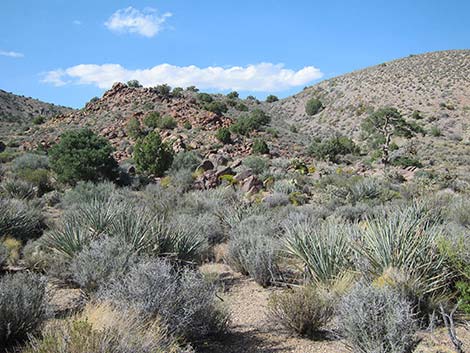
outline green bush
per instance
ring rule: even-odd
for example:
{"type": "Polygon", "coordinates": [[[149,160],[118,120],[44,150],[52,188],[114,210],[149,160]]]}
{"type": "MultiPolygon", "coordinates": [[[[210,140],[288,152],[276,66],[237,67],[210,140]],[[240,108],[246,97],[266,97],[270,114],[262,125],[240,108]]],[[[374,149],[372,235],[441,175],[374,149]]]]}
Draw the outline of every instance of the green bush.
{"type": "Polygon", "coordinates": [[[344,298],[338,310],[340,329],[352,350],[358,353],[412,353],[419,341],[416,336],[417,324],[413,312],[413,304],[407,300],[403,296],[387,287],[378,288],[361,284],[354,288],[352,292],[344,298]]]}
{"type": "Polygon", "coordinates": [[[173,129],[177,126],[177,122],[176,121],[172,116],[166,115],[164,116],[163,116],[159,122],[158,127],[162,129],[173,129]]]}
{"type": "Polygon", "coordinates": [[[95,134],[90,129],[82,129],[65,132],[61,137],[60,141],[49,150],[49,155],[51,168],[57,175],[59,181],[72,184],[76,184],[79,180],[90,181],[97,181],[107,179],[114,180],[117,176],[117,163],[112,155],[113,149],[108,140],[95,134]]]}
{"type": "Polygon", "coordinates": [[[350,139],[346,137],[342,136],[337,136],[332,138],[319,141],[319,140],[314,141],[309,147],[308,152],[311,155],[319,159],[324,160],[331,161],[337,163],[339,156],[343,156],[349,154],[359,154],[359,149],[354,142],[350,139]]]}
{"type": "Polygon", "coordinates": [[[142,86],[139,81],[134,79],[135,80],[130,80],[127,82],[127,86],[133,88],[138,88],[142,87],[142,86]]]}
{"type": "Polygon", "coordinates": [[[199,93],[197,96],[198,101],[202,102],[203,103],[211,103],[213,100],[212,96],[210,94],[206,93],[199,93]]]}
{"type": "Polygon", "coordinates": [[[184,89],[181,87],[176,87],[174,88],[173,88],[172,92],[172,96],[176,98],[179,98],[183,96],[184,89]]]}
{"type": "Polygon", "coordinates": [[[213,101],[204,105],[204,109],[205,109],[218,115],[222,115],[222,114],[227,112],[228,110],[228,108],[226,104],[222,102],[218,101],[213,101]]]}
{"type": "Polygon", "coordinates": [[[239,96],[238,92],[234,91],[231,92],[227,94],[227,98],[231,99],[235,99],[239,98],[239,96]]]}
{"type": "Polygon", "coordinates": [[[45,296],[45,281],[36,274],[22,273],[12,275],[8,274],[0,278],[0,338],[3,348],[24,341],[30,334],[34,334],[35,332],[45,319],[46,315],[45,296]]]}
{"type": "Polygon", "coordinates": [[[235,106],[236,109],[240,111],[248,111],[248,107],[244,104],[242,102],[238,102],[235,106]]]}
{"type": "Polygon", "coordinates": [[[45,169],[49,169],[49,161],[47,156],[38,154],[29,153],[25,153],[15,158],[13,163],[12,168],[15,172],[19,172],[23,170],[45,169]]]}
{"type": "Polygon", "coordinates": [[[252,152],[255,154],[268,154],[269,152],[269,148],[266,142],[262,139],[255,139],[252,146],[252,152]]]}
{"type": "Polygon", "coordinates": [[[45,193],[52,190],[50,178],[50,171],[43,169],[25,169],[19,172],[18,171],[18,176],[23,180],[31,184],[38,189],[37,190],[38,196],[42,196],[45,193]]]}
{"type": "Polygon", "coordinates": [[[259,175],[266,171],[269,167],[269,160],[266,158],[259,156],[248,156],[243,160],[242,164],[248,168],[251,169],[254,174],[259,175]]]}
{"type": "Polygon", "coordinates": [[[36,117],[32,120],[33,124],[38,125],[39,125],[43,124],[46,120],[44,116],[38,116],[36,117]]]}
{"type": "Polygon", "coordinates": [[[394,166],[409,167],[416,167],[420,168],[423,167],[422,163],[415,157],[414,156],[410,156],[402,155],[403,156],[399,156],[390,159],[390,164],[394,166]]]}
{"type": "Polygon", "coordinates": [[[158,176],[162,176],[167,169],[171,166],[173,159],[173,151],[167,144],[162,142],[160,135],[156,132],[150,132],[145,138],[138,141],[135,146],[134,153],[134,161],[139,172],[151,174],[158,176]]]}
{"type": "Polygon", "coordinates": [[[157,85],[154,89],[156,93],[163,97],[168,97],[170,96],[171,88],[168,84],[160,84],[162,85],[157,85]]]}
{"type": "Polygon", "coordinates": [[[250,115],[244,115],[240,116],[237,120],[231,127],[232,132],[237,133],[243,135],[247,135],[251,132],[259,129],[263,126],[269,124],[270,120],[271,120],[269,116],[265,113],[258,109],[254,109],[250,115]]]}
{"type": "Polygon", "coordinates": [[[320,331],[329,323],[334,313],[334,302],[322,291],[311,286],[306,286],[287,291],[280,293],[274,293],[271,297],[269,303],[269,309],[270,317],[285,328],[295,334],[312,338],[319,336],[320,331]]]}
{"type": "Polygon", "coordinates": [[[433,137],[438,137],[442,135],[442,132],[440,128],[436,126],[435,126],[431,127],[431,128],[430,132],[433,137]]]}
{"type": "Polygon", "coordinates": [[[305,106],[305,112],[310,116],[316,115],[318,113],[323,109],[323,105],[321,101],[318,99],[316,98],[312,98],[308,100],[305,106]]]}
{"type": "MultiPolygon", "coordinates": [[[[151,129],[154,129],[158,127],[159,125],[160,118],[160,114],[157,112],[150,112],[143,120],[143,124],[147,127],[151,129]]],[[[135,135],[138,137],[139,135],[140,134],[135,135]]]]}
{"type": "Polygon", "coordinates": [[[127,122],[126,127],[126,131],[129,136],[134,139],[136,139],[143,135],[141,125],[138,119],[134,117],[133,117],[127,122]]]}
{"type": "Polygon", "coordinates": [[[273,95],[268,95],[266,98],[266,102],[268,103],[272,103],[277,101],[279,100],[277,96],[273,95]]]}
{"type": "Polygon", "coordinates": [[[218,129],[216,133],[216,138],[220,141],[225,144],[229,144],[231,142],[231,138],[230,129],[226,127],[222,127],[218,129]]]}

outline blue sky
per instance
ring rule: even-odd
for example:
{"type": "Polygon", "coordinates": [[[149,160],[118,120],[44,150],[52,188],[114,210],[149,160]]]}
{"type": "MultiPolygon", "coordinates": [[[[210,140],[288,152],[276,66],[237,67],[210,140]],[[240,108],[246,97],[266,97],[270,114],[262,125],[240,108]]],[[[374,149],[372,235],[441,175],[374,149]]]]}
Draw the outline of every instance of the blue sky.
{"type": "Polygon", "coordinates": [[[67,106],[82,107],[92,96],[99,96],[115,81],[136,78],[146,85],[155,85],[162,82],[185,86],[193,84],[209,92],[227,92],[236,88],[242,95],[253,94],[261,98],[271,93],[283,97],[299,91],[305,86],[327,78],[404,56],[437,50],[470,48],[470,28],[469,24],[470,0],[392,0],[266,1],[224,1],[168,0],[164,1],[46,0],[1,0],[0,8],[0,89],[67,106]]]}

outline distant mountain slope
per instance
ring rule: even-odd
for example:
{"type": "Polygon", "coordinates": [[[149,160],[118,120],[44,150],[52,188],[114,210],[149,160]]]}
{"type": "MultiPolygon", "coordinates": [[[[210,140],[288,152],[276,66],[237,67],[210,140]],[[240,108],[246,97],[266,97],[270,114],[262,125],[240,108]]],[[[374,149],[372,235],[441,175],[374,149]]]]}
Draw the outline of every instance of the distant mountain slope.
{"type": "Polygon", "coordinates": [[[39,116],[50,117],[65,113],[72,111],[72,109],[65,107],[43,102],[39,100],[10,93],[0,89],[0,121],[5,122],[16,122],[20,121],[25,122],[31,121],[35,117],[39,116]]]}
{"type": "Polygon", "coordinates": [[[458,168],[465,172],[470,171],[470,50],[450,50],[416,55],[381,64],[324,81],[307,88],[295,95],[265,106],[267,111],[278,126],[295,125],[297,130],[306,138],[325,137],[339,133],[359,139],[360,123],[373,111],[384,106],[392,106],[400,110],[404,116],[410,118],[415,111],[420,112],[418,121],[429,133],[415,140],[413,148],[416,148],[425,165],[443,164],[447,168],[458,168]],[[308,100],[314,97],[320,99],[324,106],[324,110],[313,116],[308,116],[305,112],[305,106],[308,100]]]}
{"type": "Polygon", "coordinates": [[[35,117],[41,116],[47,119],[48,118],[73,111],[73,109],[49,103],[43,102],[39,100],[10,93],[0,89],[0,140],[7,138],[11,140],[15,138],[15,135],[30,126],[35,117]]]}

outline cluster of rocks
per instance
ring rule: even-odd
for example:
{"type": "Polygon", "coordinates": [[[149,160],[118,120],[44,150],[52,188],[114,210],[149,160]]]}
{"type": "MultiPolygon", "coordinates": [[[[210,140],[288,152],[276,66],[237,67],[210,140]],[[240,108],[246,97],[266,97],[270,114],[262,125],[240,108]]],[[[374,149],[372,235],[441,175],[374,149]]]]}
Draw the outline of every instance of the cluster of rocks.
{"type": "Polygon", "coordinates": [[[244,169],[237,172],[236,170],[241,166],[241,160],[236,160],[228,164],[228,159],[222,155],[216,154],[207,159],[203,160],[197,169],[200,174],[196,179],[193,185],[195,189],[205,190],[206,189],[214,188],[222,184],[224,176],[228,176],[231,184],[233,185],[237,184],[243,192],[250,193],[258,193],[263,187],[263,182],[255,175],[254,175],[251,169],[244,169]]]}

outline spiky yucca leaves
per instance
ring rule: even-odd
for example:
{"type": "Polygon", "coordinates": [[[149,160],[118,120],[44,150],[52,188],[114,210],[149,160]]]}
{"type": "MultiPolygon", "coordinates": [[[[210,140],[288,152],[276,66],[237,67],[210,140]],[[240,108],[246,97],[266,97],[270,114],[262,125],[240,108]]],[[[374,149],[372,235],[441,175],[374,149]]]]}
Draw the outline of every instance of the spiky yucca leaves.
{"type": "Polygon", "coordinates": [[[286,236],[284,242],[286,252],[301,262],[308,274],[310,280],[319,284],[332,284],[347,271],[351,269],[351,256],[352,252],[351,243],[347,227],[344,223],[329,219],[323,222],[319,221],[304,220],[291,222],[285,225],[285,232],[286,236]]]}
{"type": "Polygon", "coordinates": [[[407,277],[409,286],[413,281],[412,287],[423,295],[435,293],[444,290],[452,274],[452,270],[445,267],[444,258],[438,251],[437,242],[443,234],[442,228],[437,224],[435,219],[430,219],[428,212],[419,205],[413,205],[401,209],[391,210],[386,215],[366,220],[358,229],[356,251],[366,259],[368,264],[368,270],[374,277],[380,277],[390,269],[402,274],[401,277],[407,277]]]}
{"type": "Polygon", "coordinates": [[[59,227],[45,234],[44,237],[39,240],[46,248],[59,255],[67,259],[72,259],[75,254],[79,252],[93,240],[95,237],[92,232],[76,223],[65,220],[59,227]]]}
{"type": "Polygon", "coordinates": [[[6,197],[23,200],[29,200],[33,199],[36,195],[36,191],[34,189],[33,185],[25,181],[16,179],[5,179],[0,185],[0,193],[6,196],[6,197]]]}
{"type": "Polygon", "coordinates": [[[23,200],[5,199],[0,199],[0,237],[5,236],[10,236],[22,241],[25,241],[36,237],[40,234],[41,230],[42,216],[40,210],[32,205],[23,200]]]}

